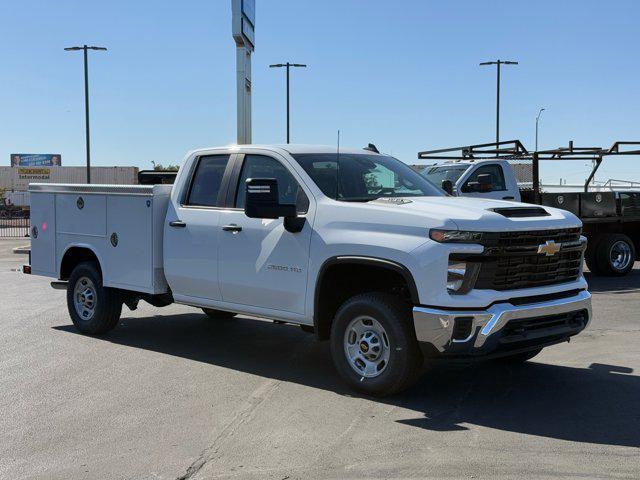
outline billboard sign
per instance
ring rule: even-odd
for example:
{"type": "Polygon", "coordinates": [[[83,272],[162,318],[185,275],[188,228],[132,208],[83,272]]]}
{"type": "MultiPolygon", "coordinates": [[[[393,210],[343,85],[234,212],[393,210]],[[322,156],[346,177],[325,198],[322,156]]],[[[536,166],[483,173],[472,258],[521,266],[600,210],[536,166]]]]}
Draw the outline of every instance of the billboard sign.
{"type": "Polygon", "coordinates": [[[253,51],[255,44],[254,27],[255,29],[255,0],[232,0],[232,35],[238,47],[244,46],[248,51],[253,51]]]}
{"type": "Polygon", "coordinates": [[[29,154],[20,153],[16,154],[10,154],[11,167],[42,167],[61,166],[61,154],[29,154]]]}
{"type": "Polygon", "coordinates": [[[242,12],[246,18],[251,24],[253,26],[255,26],[255,0],[242,0],[242,12]]]}

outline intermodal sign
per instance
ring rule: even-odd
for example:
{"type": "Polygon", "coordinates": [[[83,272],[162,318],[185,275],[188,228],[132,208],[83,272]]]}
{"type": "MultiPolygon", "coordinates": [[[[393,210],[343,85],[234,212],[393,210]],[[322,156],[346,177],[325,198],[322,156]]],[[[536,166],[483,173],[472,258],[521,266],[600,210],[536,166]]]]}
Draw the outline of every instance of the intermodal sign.
{"type": "Polygon", "coordinates": [[[11,167],[42,167],[61,166],[61,154],[26,154],[20,153],[18,154],[10,154],[11,167]]]}
{"type": "Polygon", "coordinates": [[[18,178],[21,180],[46,180],[50,179],[50,168],[28,168],[18,167],[18,178]]]}

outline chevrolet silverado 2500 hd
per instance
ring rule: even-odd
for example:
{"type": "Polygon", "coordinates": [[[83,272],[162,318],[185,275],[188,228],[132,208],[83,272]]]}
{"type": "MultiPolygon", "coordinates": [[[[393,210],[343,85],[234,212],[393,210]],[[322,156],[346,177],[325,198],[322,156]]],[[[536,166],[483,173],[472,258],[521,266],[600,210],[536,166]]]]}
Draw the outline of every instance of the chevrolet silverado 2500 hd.
{"type": "Polygon", "coordinates": [[[59,279],[51,285],[66,288],[69,314],[77,329],[87,334],[102,334],[117,326],[123,304],[134,310],[141,299],[159,307],[173,302],[199,307],[212,319],[244,314],[300,325],[329,341],[336,370],[354,389],[377,395],[391,394],[405,388],[418,375],[424,356],[457,359],[495,358],[520,362],[535,356],[543,347],[568,340],[587,326],[591,316],[590,295],[581,271],[585,244],[580,221],[570,212],[497,200],[450,197],[405,164],[389,156],[368,151],[309,146],[264,146],[250,145],[199,150],[188,153],[173,185],[129,186],[31,184],[31,261],[24,271],[59,279]]]}

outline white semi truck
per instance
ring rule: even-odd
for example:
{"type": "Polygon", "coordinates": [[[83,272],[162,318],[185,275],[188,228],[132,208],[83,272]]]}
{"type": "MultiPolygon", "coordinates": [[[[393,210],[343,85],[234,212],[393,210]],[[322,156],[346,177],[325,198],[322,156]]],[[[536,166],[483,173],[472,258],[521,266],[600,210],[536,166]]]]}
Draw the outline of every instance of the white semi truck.
{"type": "Polygon", "coordinates": [[[301,325],[322,340],[329,339],[336,370],[354,389],[378,396],[400,391],[416,379],[425,358],[529,360],[546,346],[566,341],[584,329],[591,320],[591,301],[581,269],[585,243],[579,218],[566,211],[498,200],[449,197],[405,164],[389,156],[370,151],[317,146],[264,146],[251,145],[196,150],[187,155],[173,185],[129,186],[31,184],[31,260],[23,271],[54,278],[53,286],[66,289],[69,315],[80,332],[99,336],[117,326],[123,305],[134,310],[141,299],[159,307],[175,302],[201,308],[210,318],[219,319],[241,314],[301,325]]]}

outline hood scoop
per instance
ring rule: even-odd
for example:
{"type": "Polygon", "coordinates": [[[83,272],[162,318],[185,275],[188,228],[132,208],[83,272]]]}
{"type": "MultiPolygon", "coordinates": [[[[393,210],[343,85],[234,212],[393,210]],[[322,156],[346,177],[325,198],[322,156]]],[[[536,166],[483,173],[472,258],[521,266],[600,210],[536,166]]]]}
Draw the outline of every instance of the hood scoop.
{"type": "Polygon", "coordinates": [[[505,217],[512,218],[541,217],[550,216],[550,214],[544,209],[540,207],[503,207],[499,208],[488,209],[505,217]]]}

